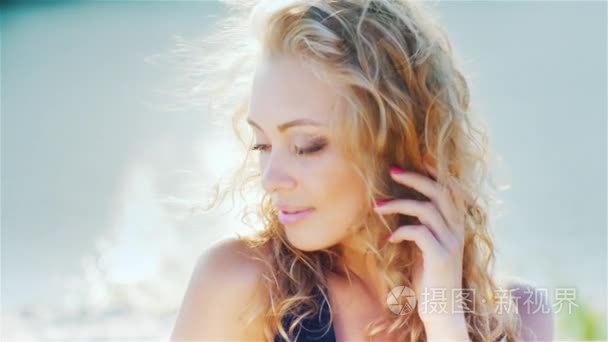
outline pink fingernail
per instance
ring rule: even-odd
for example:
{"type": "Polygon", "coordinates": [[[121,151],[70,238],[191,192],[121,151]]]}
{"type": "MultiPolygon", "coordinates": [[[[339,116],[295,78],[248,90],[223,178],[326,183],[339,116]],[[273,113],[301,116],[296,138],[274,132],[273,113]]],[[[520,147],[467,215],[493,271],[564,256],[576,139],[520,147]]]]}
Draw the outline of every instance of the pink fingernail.
{"type": "Polygon", "coordinates": [[[391,166],[390,168],[390,172],[396,174],[406,173],[405,172],[405,170],[399,167],[395,166],[391,166]]]}
{"type": "Polygon", "coordinates": [[[379,199],[374,201],[376,207],[379,207],[385,204],[391,200],[385,199],[379,199]]]}

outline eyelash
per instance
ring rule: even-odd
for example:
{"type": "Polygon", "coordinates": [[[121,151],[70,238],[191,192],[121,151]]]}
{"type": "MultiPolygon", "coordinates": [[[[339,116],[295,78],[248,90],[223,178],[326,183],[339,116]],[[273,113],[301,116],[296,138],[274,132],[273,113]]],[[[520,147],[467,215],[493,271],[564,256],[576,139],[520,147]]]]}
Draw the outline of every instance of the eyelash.
{"type": "MultiPolygon", "coordinates": [[[[309,147],[301,149],[296,147],[296,154],[299,155],[306,155],[321,151],[325,146],[325,142],[316,142],[318,143],[314,143],[309,147]]],[[[253,146],[252,150],[258,150],[261,152],[267,152],[267,149],[269,145],[265,144],[257,144],[253,146]]]]}

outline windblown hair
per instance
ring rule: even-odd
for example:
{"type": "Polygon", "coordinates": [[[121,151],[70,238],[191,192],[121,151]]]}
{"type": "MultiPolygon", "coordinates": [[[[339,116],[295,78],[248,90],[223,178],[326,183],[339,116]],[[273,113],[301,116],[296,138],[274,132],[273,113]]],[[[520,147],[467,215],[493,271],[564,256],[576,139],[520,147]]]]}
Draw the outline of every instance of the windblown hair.
{"type": "MultiPolygon", "coordinates": [[[[462,288],[472,290],[473,298],[466,302],[465,314],[470,338],[474,341],[517,341],[521,322],[517,313],[499,310],[498,284],[493,277],[495,247],[489,230],[488,211],[492,200],[488,135],[481,125],[477,125],[469,103],[469,88],[445,32],[437,23],[430,8],[418,2],[402,0],[369,0],[243,1],[227,1],[231,12],[220,24],[221,30],[205,39],[205,51],[183,44],[183,51],[196,52],[192,64],[197,75],[206,75],[205,83],[195,88],[185,97],[201,96],[210,97],[211,91],[228,92],[238,101],[231,112],[233,128],[242,143],[250,147],[253,142],[244,140],[238,128],[248,111],[248,91],[238,92],[238,84],[251,85],[252,66],[263,56],[288,56],[309,65],[311,71],[334,85],[347,104],[347,112],[331,126],[352,167],[366,187],[370,205],[375,198],[409,198],[428,200],[424,195],[405,187],[396,187],[388,175],[388,166],[395,165],[428,175],[425,163],[437,169],[436,181],[443,185],[456,186],[452,199],[464,217],[465,233],[462,288]],[[212,79],[209,75],[215,72],[222,76],[212,79]],[[256,39],[244,40],[252,32],[256,39]]],[[[266,316],[265,333],[269,340],[278,333],[287,340],[293,339],[298,323],[320,310],[312,295],[316,287],[325,293],[329,271],[349,276],[348,266],[340,264],[342,250],[336,247],[310,252],[301,251],[290,244],[267,194],[262,194],[254,210],[264,227],[251,236],[241,237],[257,254],[256,258],[268,266],[262,280],[269,299],[267,307],[246,307],[252,319],[258,315],[266,316]],[[286,330],[282,327],[288,317],[292,318],[286,330]]],[[[413,288],[411,268],[421,257],[414,242],[382,245],[383,237],[401,225],[420,223],[416,218],[400,215],[368,215],[360,221],[361,236],[383,270],[381,275],[390,288],[401,285],[413,288]]],[[[386,314],[367,326],[368,337],[384,332],[396,332],[399,340],[424,341],[426,337],[423,324],[415,309],[402,316],[390,312],[387,307],[386,314]]],[[[211,204],[217,204],[226,194],[246,190],[249,183],[259,181],[261,173],[254,158],[247,152],[244,161],[226,188],[217,192],[211,204]]]]}

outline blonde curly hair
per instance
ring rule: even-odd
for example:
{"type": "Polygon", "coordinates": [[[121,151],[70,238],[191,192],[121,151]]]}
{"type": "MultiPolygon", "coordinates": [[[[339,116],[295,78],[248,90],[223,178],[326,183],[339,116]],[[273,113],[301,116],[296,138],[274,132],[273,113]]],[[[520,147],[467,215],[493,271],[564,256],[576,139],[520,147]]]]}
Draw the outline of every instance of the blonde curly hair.
{"type": "MultiPolygon", "coordinates": [[[[495,248],[488,226],[488,211],[493,198],[490,191],[495,186],[489,174],[491,154],[488,148],[488,135],[475,119],[469,103],[469,88],[445,32],[437,23],[430,8],[418,2],[402,0],[349,0],[265,1],[228,0],[230,14],[219,23],[220,29],[200,42],[182,43],[176,52],[188,60],[190,76],[200,76],[205,82],[189,86],[181,100],[210,99],[207,109],[222,112],[222,104],[229,107],[234,131],[249,152],[253,141],[246,141],[239,129],[248,110],[248,92],[253,68],[263,55],[277,55],[293,57],[310,66],[312,71],[335,86],[348,105],[347,115],[332,125],[332,131],[365,187],[369,198],[409,198],[428,200],[425,196],[411,189],[392,186],[387,171],[389,165],[400,165],[409,170],[429,175],[425,164],[437,169],[436,181],[458,187],[452,199],[465,217],[465,241],[463,259],[463,288],[475,290],[465,313],[470,338],[474,341],[518,340],[521,321],[516,313],[498,311],[497,284],[492,275],[495,248]]],[[[318,289],[326,299],[327,275],[331,272],[348,275],[349,269],[340,263],[342,251],[337,247],[309,252],[299,250],[290,245],[268,195],[263,194],[252,211],[263,222],[263,228],[252,235],[240,237],[257,253],[255,257],[267,266],[263,278],[269,301],[267,307],[245,307],[252,320],[258,315],[266,316],[264,332],[270,341],[277,334],[290,341],[300,321],[316,314],[319,307],[312,294],[318,289]],[[294,317],[286,330],[283,325],[286,317],[294,317]]],[[[381,246],[386,233],[406,224],[417,224],[416,219],[395,215],[382,218],[368,214],[360,222],[366,246],[382,267],[382,277],[391,288],[401,284],[413,288],[410,269],[420,258],[413,242],[381,246]]],[[[396,333],[400,341],[425,341],[426,337],[423,324],[415,310],[405,315],[396,315],[386,309],[386,314],[368,325],[367,332],[370,338],[380,333],[396,333]]],[[[260,169],[248,152],[232,179],[222,190],[218,183],[212,202],[204,210],[212,209],[229,194],[250,189],[248,185],[260,180],[260,169]]],[[[244,220],[251,213],[248,207],[243,213],[244,220]]]]}

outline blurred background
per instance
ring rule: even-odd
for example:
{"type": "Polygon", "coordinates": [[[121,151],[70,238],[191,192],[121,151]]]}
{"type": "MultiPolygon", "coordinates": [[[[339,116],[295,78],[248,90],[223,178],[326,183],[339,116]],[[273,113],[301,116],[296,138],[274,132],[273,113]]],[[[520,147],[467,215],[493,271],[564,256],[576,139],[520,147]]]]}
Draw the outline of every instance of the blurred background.
{"type": "MultiPolygon", "coordinates": [[[[176,69],[151,62],[149,57],[175,49],[177,37],[195,38],[209,31],[228,12],[219,1],[12,1],[0,6],[1,50],[1,341],[58,340],[166,340],[169,336],[194,263],[203,249],[218,238],[248,231],[230,205],[210,213],[194,214],[184,208],[203,200],[208,186],[221,179],[240,161],[239,147],[231,132],[215,128],[204,110],[170,110],[162,106],[167,94],[162,92],[175,77],[176,69]]],[[[497,248],[496,270],[523,278],[547,291],[557,313],[557,337],[561,340],[606,340],[607,299],[606,142],[607,86],[607,2],[536,2],[440,1],[436,7],[470,78],[473,105],[490,129],[492,147],[502,159],[495,170],[499,180],[511,186],[500,194],[502,209],[491,218],[497,248]],[[567,302],[560,301],[560,288],[574,293],[567,302]]]]}

